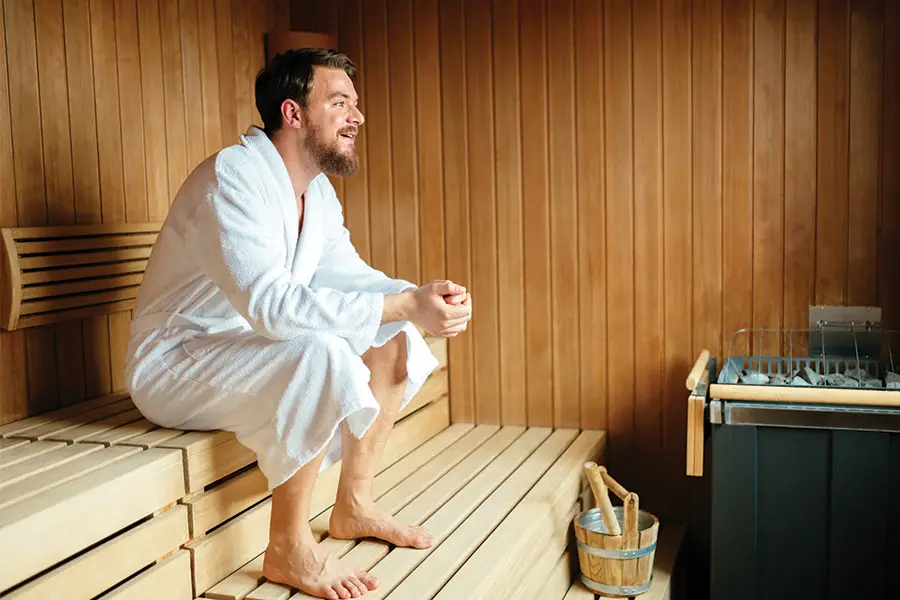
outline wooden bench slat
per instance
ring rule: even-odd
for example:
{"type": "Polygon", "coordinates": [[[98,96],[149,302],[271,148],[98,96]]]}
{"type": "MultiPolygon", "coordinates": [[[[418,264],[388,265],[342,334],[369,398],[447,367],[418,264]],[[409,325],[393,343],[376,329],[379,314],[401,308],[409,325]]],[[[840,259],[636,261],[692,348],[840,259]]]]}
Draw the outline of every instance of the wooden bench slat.
{"type": "Polygon", "coordinates": [[[29,440],[21,439],[0,439],[0,461],[5,460],[5,456],[2,456],[3,453],[29,443],[29,440]]]}
{"type": "Polygon", "coordinates": [[[44,255],[20,258],[18,267],[24,271],[106,263],[113,263],[141,259],[149,259],[153,249],[147,247],[113,250],[103,250],[92,252],[83,252],[75,254],[44,255]]]}
{"type": "Polygon", "coordinates": [[[518,443],[525,445],[525,439],[533,439],[539,445],[535,451],[517,460],[509,456],[504,471],[493,475],[497,480],[497,485],[490,489],[489,495],[468,513],[465,521],[449,530],[445,523],[454,521],[452,508],[441,509],[426,525],[432,533],[445,531],[440,544],[428,552],[428,556],[413,561],[393,553],[387,557],[377,567],[379,579],[384,582],[384,576],[389,575],[393,590],[390,594],[392,600],[429,598],[438,593],[445,584],[469,558],[493,530],[564,453],[576,437],[576,432],[569,430],[559,430],[552,432],[546,428],[530,428],[518,443]]]}
{"type": "Polygon", "coordinates": [[[134,404],[130,397],[111,404],[107,404],[66,418],[53,420],[8,437],[21,437],[37,441],[62,434],[62,433],[105,418],[134,409],[134,404]]]}
{"type": "Polygon", "coordinates": [[[35,241],[17,241],[16,245],[19,256],[25,256],[42,254],[69,253],[81,251],[91,251],[103,249],[151,246],[155,243],[158,233],[133,233],[120,235],[84,236],[35,241]]]}
{"type": "Polygon", "coordinates": [[[178,506],[112,539],[76,558],[63,564],[5,597],[11,600],[40,600],[69,597],[74,589],[80,597],[93,598],[152,563],[157,559],[188,541],[187,507],[178,506]]]}
{"type": "Polygon", "coordinates": [[[157,447],[165,443],[176,439],[184,435],[184,431],[180,430],[163,428],[158,428],[120,443],[123,445],[128,445],[141,447],[146,449],[157,447]]]}
{"type": "Polygon", "coordinates": [[[25,445],[21,445],[0,455],[0,481],[4,480],[5,474],[3,470],[51,451],[57,450],[66,446],[65,442],[44,442],[46,441],[35,442],[25,439],[12,438],[4,441],[11,441],[20,442],[25,445]]]}
{"type": "Polygon", "coordinates": [[[144,418],[126,424],[111,430],[96,434],[85,439],[85,442],[113,445],[127,441],[157,429],[157,425],[144,418]]]}
{"type": "Polygon", "coordinates": [[[52,298],[119,288],[138,286],[142,283],[143,273],[114,276],[41,285],[27,286],[23,288],[22,295],[23,302],[27,302],[42,298],[52,298]]]}
{"type": "MultiPolygon", "coordinates": [[[[569,541],[570,527],[565,527],[553,532],[552,536],[544,541],[544,547],[537,559],[533,562],[523,578],[518,582],[511,582],[510,586],[515,590],[510,597],[526,600],[561,600],[565,595],[572,580],[569,559],[569,555],[565,551],[569,541]]],[[[579,503],[575,502],[566,514],[570,523],[578,513],[579,503]]]]}
{"type": "Polygon", "coordinates": [[[203,595],[207,598],[213,600],[243,600],[249,592],[255,589],[265,580],[263,572],[265,553],[259,555],[222,581],[218,583],[203,595]]]}
{"type": "Polygon", "coordinates": [[[577,581],[572,584],[564,598],[564,600],[595,600],[595,594],[580,583],[577,581]]]}
{"type": "MultiPolygon", "coordinates": [[[[213,532],[186,545],[193,552],[195,589],[199,594],[204,592],[264,550],[268,542],[268,523],[271,512],[271,497],[213,532]]],[[[379,471],[398,460],[403,456],[449,426],[449,407],[445,399],[408,418],[396,426],[386,445],[379,471]]],[[[311,502],[310,514],[318,514],[333,504],[340,472],[332,466],[317,477],[311,502]],[[324,477],[330,472],[335,475],[324,477]]]]}
{"type": "Polygon", "coordinates": [[[128,311],[133,309],[135,305],[135,299],[133,299],[92,305],[79,308],[72,308],[61,311],[20,316],[16,324],[18,329],[51,324],[63,321],[68,321],[128,311]]]}
{"type": "Polygon", "coordinates": [[[439,600],[464,597],[473,600],[504,597],[512,591],[511,587],[525,575],[544,545],[544,541],[560,530],[568,528],[570,524],[569,513],[579,496],[584,462],[598,460],[605,443],[605,433],[595,431],[584,431],[489,536],[435,597],[439,600]]]}
{"type": "Polygon", "coordinates": [[[63,441],[71,443],[83,441],[89,438],[109,431],[123,425],[137,421],[143,417],[138,408],[134,408],[66,431],[60,434],[52,435],[44,439],[55,441],[63,441]]]}
{"type": "Polygon", "coordinates": [[[121,446],[107,448],[93,444],[74,444],[50,454],[43,455],[34,462],[48,462],[63,454],[73,456],[67,460],[58,464],[54,461],[49,467],[14,480],[8,478],[12,472],[31,465],[25,463],[4,471],[4,479],[0,483],[1,492],[0,499],[0,511],[49,489],[73,480],[140,451],[140,449],[121,446]]]}
{"type": "Polygon", "coordinates": [[[181,457],[177,451],[158,449],[141,451],[4,509],[0,511],[0,548],[16,548],[15,552],[6,553],[0,564],[0,589],[6,589],[65,559],[184,496],[184,478],[181,457]]]}
{"type": "Polygon", "coordinates": [[[9,437],[29,430],[35,427],[58,420],[70,418],[102,406],[116,403],[130,397],[127,392],[122,391],[91,399],[59,409],[10,423],[0,426],[0,436],[9,437]]]}
{"type": "MultiPolygon", "coordinates": [[[[33,442],[32,445],[45,444],[52,444],[54,447],[43,452],[33,453],[27,458],[0,471],[0,490],[15,483],[40,474],[50,469],[56,468],[76,459],[103,449],[95,445],[90,446],[80,444],[68,445],[64,442],[33,442]]],[[[8,494],[5,491],[0,498],[1,503],[8,494]]]]}
{"type": "Polygon", "coordinates": [[[149,260],[143,259],[62,269],[53,269],[38,271],[30,271],[22,273],[21,282],[23,286],[27,286],[82,279],[122,275],[133,273],[144,273],[149,260]]]}
{"type": "Polygon", "coordinates": [[[15,241],[20,241],[40,239],[58,239],[81,236],[89,236],[112,235],[131,233],[158,233],[162,226],[163,222],[140,222],[136,223],[115,223],[93,224],[65,225],[25,227],[12,228],[8,230],[15,241]]]}
{"type": "Polygon", "coordinates": [[[265,582],[258,588],[247,595],[246,600],[289,600],[292,594],[292,590],[286,587],[269,582],[265,582]]]}
{"type": "Polygon", "coordinates": [[[136,299],[140,285],[131,285],[126,287],[115,289],[68,296],[62,296],[44,300],[22,300],[20,312],[21,317],[43,313],[110,303],[136,299]]]}
{"type": "Polygon", "coordinates": [[[191,564],[189,552],[185,550],[180,550],[168,558],[106,594],[102,595],[99,600],[145,600],[151,598],[157,598],[169,600],[190,600],[194,598],[191,581],[191,564]]]}

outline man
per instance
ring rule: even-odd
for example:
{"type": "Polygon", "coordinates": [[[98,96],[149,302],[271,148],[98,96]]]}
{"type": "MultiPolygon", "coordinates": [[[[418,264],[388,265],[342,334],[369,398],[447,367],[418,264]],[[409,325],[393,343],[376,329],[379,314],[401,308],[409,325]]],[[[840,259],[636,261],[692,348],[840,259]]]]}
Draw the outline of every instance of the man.
{"type": "Polygon", "coordinates": [[[326,175],[351,176],[358,167],[354,139],[363,121],[353,83],[356,67],[347,57],[332,51],[304,49],[277,56],[256,78],[256,101],[265,129],[251,127],[239,142],[204,160],[187,178],[174,201],[149,260],[135,310],[126,368],[126,381],[135,403],[148,419],[163,426],[186,429],[235,431],[238,440],[255,452],[272,491],[272,514],[263,575],[318,597],[335,599],[361,596],[379,584],[368,573],[353,571],[318,547],[309,526],[310,497],[318,471],[342,457],[342,471],[328,535],[338,538],[378,537],[398,546],[427,548],[434,539],[423,529],[402,524],[375,508],[371,492],[375,469],[395,418],[438,364],[419,332],[453,337],[466,329],[472,310],[471,297],[461,285],[440,280],[421,287],[391,278],[363,263],[351,244],[337,197],[326,175]]]}

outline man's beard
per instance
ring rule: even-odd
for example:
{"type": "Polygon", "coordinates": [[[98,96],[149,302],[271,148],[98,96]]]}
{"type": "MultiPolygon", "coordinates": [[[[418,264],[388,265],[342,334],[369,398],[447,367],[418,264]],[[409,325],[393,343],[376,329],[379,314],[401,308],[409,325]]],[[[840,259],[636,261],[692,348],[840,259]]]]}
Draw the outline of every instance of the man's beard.
{"type": "Polygon", "coordinates": [[[326,174],[339,177],[348,177],[356,173],[359,163],[358,155],[354,146],[346,153],[341,152],[339,144],[339,136],[344,133],[356,133],[355,128],[344,128],[339,131],[336,139],[329,143],[322,139],[321,130],[317,127],[311,126],[304,142],[305,149],[309,152],[319,169],[326,174]]]}

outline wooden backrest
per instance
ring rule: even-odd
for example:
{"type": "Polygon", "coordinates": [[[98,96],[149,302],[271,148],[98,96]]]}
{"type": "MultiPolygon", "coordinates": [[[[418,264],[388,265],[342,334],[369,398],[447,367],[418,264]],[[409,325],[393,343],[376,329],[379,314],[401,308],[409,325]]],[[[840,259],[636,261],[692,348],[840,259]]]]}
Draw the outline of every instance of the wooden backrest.
{"type": "Polygon", "coordinates": [[[10,228],[0,230],[3,249],[3,275],[0,279],[0,328],[11,330],[132,309],[154,243],[162,223],[116,224],[10,228]]]}

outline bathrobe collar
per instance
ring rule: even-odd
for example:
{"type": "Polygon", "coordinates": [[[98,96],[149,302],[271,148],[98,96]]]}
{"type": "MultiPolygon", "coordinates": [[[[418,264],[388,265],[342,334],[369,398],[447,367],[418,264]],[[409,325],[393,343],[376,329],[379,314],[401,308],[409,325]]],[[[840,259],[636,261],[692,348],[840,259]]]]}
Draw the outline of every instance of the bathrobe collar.
{"type": "Polygon", "coordinates": [[[285,266],[290,269],[294,280],[309,283],[313,276],[324,248],[321,219],[319,208],[321,191],[319,183],[320,174],[309,183],[304,198],[304,221],[302,231],[299,227],[299,214],[293,186],[283,158],[264,131],[252,124],[243,138],[246,145],[259,153],[275,178],[282,213],[288,262],[285,266]]]}

